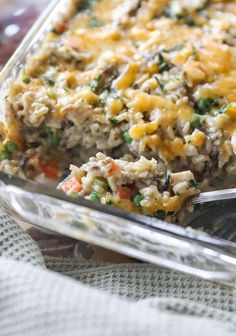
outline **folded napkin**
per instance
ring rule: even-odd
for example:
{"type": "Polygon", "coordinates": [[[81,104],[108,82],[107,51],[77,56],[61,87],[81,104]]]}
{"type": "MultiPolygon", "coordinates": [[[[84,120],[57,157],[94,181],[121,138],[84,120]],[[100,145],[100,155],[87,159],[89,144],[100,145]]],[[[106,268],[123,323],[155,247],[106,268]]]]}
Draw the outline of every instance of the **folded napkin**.
{"type": "Polygon", "coordinates": [[[215,336],[236,335],[236,289],[203,281],[175,272],[147,264],[113,264],[84,262],[77,258],[48,258],[44,260],[38,248],[28,235],[19,228],[15,222],[3,213],[0,213],[0,336],[32,336],[47,335],[54,336],[81,335],[90,336],[123,335],[194,336],[205,335],[213,331],[215,336]]]}

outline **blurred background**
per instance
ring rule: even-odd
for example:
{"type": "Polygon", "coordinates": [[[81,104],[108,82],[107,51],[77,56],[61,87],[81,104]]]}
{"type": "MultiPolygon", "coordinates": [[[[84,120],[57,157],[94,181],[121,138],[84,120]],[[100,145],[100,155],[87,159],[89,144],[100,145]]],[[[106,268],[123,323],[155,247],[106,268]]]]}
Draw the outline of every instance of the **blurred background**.
{"type": "Polygon", "coordinates": [[[46,7],[50,0],[41,0],[37,1],[33,0],[0,0],[1,7],[0,16],[0,70],[5,63],[12,54],[24,36],[43,9],[46,7]]]}

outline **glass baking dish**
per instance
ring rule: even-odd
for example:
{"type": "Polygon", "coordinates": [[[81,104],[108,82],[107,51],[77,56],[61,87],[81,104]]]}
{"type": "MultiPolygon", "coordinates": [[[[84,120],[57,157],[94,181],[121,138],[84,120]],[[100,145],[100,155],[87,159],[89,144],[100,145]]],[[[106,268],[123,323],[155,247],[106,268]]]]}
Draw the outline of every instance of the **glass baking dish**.
{"type": "MultiPolygon", "coordinates": [[[[0,199],[1,205],[11,216],[37,226],[71,237],[103,247],[135,258],[211,280],[229,283],[236,279],[236,244],[233,224],[236,220],[235,201],[229,201],[197,209],[189,218],[189,224],[193,229],[188,229],[161,221],[155,218],[151,218],[104,206],[79,197],[75,199],[68,197],[54,188],[37,183],[0,173],[0,199]],[[205,229],[206,233],[195,229],[205,229]]],[[[0,74],[1,85],[0,92],[1,107],[9,84],[17,75],[25,60],[26,56],[34,50],[50,29],[52,25],[66,10],[69,0],[54,0],[38,19],[21,44],[0,74]]],[[[0,111],[1,121],[6,122],[3,110],[0,111]]]]}

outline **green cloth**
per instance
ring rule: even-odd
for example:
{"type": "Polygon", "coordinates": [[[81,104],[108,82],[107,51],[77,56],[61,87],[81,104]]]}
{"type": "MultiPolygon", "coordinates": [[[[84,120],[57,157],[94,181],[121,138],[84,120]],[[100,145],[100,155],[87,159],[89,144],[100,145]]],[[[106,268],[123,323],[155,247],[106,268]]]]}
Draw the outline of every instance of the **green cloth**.
{"type": "Polygon", "coordinates": [[[193,336],[205,335],[213,331],[215,336],[236,335],[236,288],[207,282],[148,264],[113,264],[84,262],[79,258],[43,258],[35,243],[10,219],[1,212],[0,217],[0,336],[33,336],[48,335],[52,336],[79,335],[113,335],[128,335],[193,336]]]}

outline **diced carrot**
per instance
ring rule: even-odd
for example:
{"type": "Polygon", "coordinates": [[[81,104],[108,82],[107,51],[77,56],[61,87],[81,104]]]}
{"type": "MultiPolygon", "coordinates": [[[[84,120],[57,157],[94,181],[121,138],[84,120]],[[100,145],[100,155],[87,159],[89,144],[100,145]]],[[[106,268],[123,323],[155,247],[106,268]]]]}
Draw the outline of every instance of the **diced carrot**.
{"type": "Polygon", "coordinates": [[[58,31],[62,33],[66,31],[68,27],[68,24],[65,22],[61,22],[63,23],[59,23],[57,26],[58,31]]]}
{"type": "Polygon", "coordinates": [[[131,190],[130,188],[121,186],[121,187],[118,188],[118,192],[120,199],[130,199],[131,197],[131,190]]]}
{"type": "Polygon", "coordinates": [[[50,161],[44,165],[42,167],[44,173],[46,177],[53,179],[57,179],[59,176],[59,171],[57,163],[53,160],[51,161],[50,161]]]}
{"type": "Polygon", "coordinates": [[[75,191],[80,192],[82,189],[82,184],[81,179],[79,180],[78,178],[74,177],[71,178],[65,181],[62,185],[62,187],[61,187],[64,192],[71,191],[75,191]]]}
{"type": "Polygon", "coordinates": [[[115,161],[111,159],[110,161],[111,165],[110,170],[109,168],[108,175],[111,176],[112,176],[116,173],[120,171],[120,167],[119,166],[115,161]]]}

